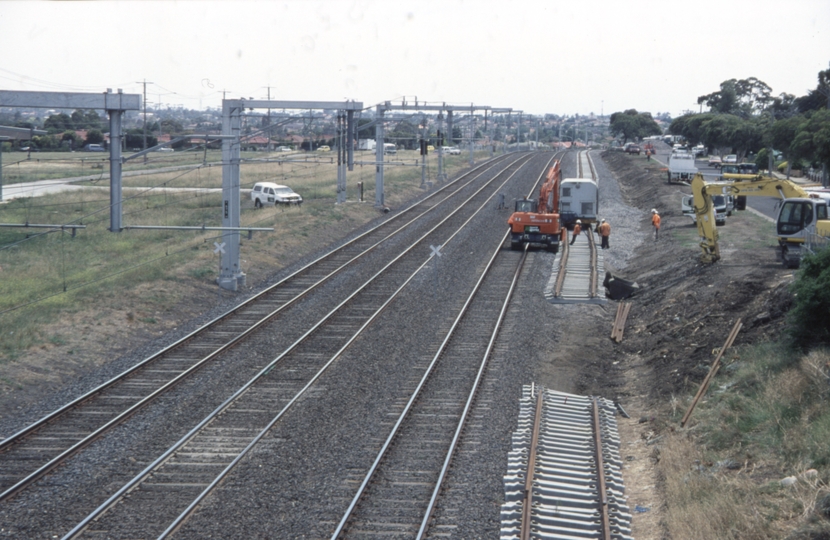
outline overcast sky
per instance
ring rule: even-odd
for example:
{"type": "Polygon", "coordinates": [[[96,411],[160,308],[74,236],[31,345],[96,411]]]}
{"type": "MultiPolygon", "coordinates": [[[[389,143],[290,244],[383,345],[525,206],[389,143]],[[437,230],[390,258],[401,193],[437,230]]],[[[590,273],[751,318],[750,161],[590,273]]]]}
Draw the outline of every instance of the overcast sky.
{"type": "Polygon", "coordinates": [[[195,0],[52,2],[0,0],[0,90],[99,92],[120,87],[127,93],[141,93],[146,79],[149,106],[219,107],[224,90],[229,98],[266,98],[290,100],[362,101],[366,106],[406,96],[408,101],[510,107],[534,114],[607,114],[631,108],[676,116],[687,110],[699,110],[696,97],[716,91],[723,80],[756,77],[771,86],[774,96],[784,92],[800,96],[817,86],[817,73],[830,67],[830,2],[826,0],[624,1],[620,0],[520,1],[459,0],[377,1],[209,1],[195,0]]]}

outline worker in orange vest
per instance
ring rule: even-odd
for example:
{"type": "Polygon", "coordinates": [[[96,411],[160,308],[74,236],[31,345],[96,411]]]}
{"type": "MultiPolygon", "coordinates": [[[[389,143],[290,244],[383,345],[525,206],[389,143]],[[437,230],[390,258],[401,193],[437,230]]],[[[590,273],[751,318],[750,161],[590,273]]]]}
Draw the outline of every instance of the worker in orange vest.
{"type": "Polygon", "coordinates": [[[652,209],[652,224],[654,227],[655,236],[654,234],[655,241],[657,241],[661,222],[661,217],[656,209],[652,209]]]}
{"type": "Polygon", "coordinates": [[[576,239],[579,235],[581,232],[581,220],[577,220],[574,226],[572,237],[572,239],[569,245],[573,245],[576,239]]]}
{"type": "Polygon", "coordinates": [[[602,219],[597,229],[601,237],[601,249],[609,249],[609,240],[611,229],[610,224],[604,219],[602,219]]]}

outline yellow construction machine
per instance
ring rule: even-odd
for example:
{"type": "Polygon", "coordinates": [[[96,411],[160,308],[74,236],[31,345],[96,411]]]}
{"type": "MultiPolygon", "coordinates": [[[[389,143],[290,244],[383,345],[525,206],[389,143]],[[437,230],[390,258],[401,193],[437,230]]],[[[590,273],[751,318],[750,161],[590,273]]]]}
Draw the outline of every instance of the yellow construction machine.
{"type": "Polygon", "coordinates": [[[777,197],[782,199],[776,222],[776,229],[784,266],[797,267],[802,255],[802,247],[826,243],[830,237],[830,221],[828,217],[828,204],[830,200],[830,191],[802,186],[790,180],[756,175],[734,174],[723,174],[723,181],[705,182],[703,175],[698,173],[693,178],[691,184],[694,200],[694,210],[698,232],[701,239],[700,246],[703,252],[701,260],[705,263],[712,263],[720,259],[718,240],[712,197],[718,195],[731,195],[737,199],[737,210],[745,210],[745,196],[777,197]]]}

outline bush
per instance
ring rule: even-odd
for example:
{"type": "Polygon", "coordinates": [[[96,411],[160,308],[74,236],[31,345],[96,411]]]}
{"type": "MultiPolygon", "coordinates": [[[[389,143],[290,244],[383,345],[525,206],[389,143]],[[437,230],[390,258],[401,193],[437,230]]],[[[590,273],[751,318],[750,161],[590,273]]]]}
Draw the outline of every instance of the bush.
{"type": "Polygon", "coordinates": [[[758,168],[759,171],[768,169],[769,165],[768,161],[769,151],[765,148],[761,148],[757,154],[754,160],[754,162],[758,168]]]}
{"type": "Polygon", "coordinates": [[[830,343],[830,249],[826,248],[813,255],[806,256],[801,260],[800,269],[791,290],[794,294],[794,306],[789,313],[790,323],[790,334],[798,347],[804,349],[819,343],[830,343]]]}
{"type": "MultiPolygon", "coordinates": [[[[777,166],[778,171],[783,173],[786,169],[788,165],[789,161],[781,161],[777,166]]],[[[803,164],[799,161],[793,161],[791,168],[793,170],[803,170],[803,164]]]]}

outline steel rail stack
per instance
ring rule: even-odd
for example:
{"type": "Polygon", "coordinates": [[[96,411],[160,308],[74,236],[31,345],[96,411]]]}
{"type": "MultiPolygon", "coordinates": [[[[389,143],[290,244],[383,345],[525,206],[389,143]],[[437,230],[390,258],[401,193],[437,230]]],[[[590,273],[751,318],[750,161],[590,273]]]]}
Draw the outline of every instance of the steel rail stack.
{"type": "Polygon", "coordinates": [[[383,244],[428,216],[434,219],[442,219],[447,206],[452,209],[462,205],[456,199],[476,189],[476,182],[487,170],[509,159],[499,158],[476,167],[407,209],[398,213],[362,234],[317,258],[249,299],[127,370],[32,424],[0,441],[0,501],[8,499],[39,479],[157,398],[211,363],[217,362],[230,350],[251,337],[267,324],[271,323],[288,308],[383,244]]]}
{"type": "Polygon", "coordinates": [[[575,539],[630,540],[631,517],[624,495],[614,403],[608,400],[563,393],[528,385],[523,388],[518,428],[513,435],[513,448],[509,456],[508,471],[505,477],[505,503],[502,507],[502,525],[500,538],[504,540],[521,539],[575,539]]]}

